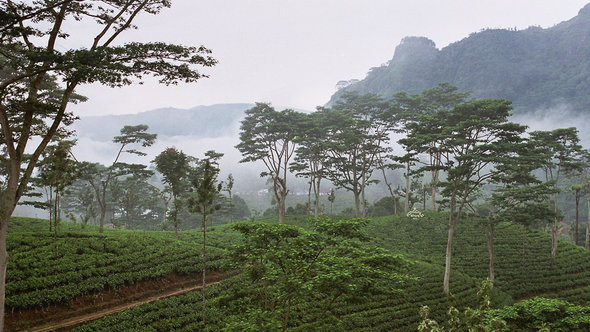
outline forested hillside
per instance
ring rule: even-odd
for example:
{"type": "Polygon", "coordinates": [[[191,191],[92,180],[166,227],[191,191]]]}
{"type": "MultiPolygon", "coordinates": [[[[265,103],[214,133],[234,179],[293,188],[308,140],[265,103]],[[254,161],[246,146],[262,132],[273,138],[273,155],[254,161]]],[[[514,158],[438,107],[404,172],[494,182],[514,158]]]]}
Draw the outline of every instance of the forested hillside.
{"type": "Polygon", "coordinates": [[[343,91],[354,90],[363,93],[377,93],[387,98],[399,91],[418,93],[441,82],[448,82],[459,87],[463,91],[471,91],[474,98],[503,98],[512,100],[517,113],[566,105],[576,112],[587,112],[590,96],[590,4],[580,10],[578,16],[547,29],[533,27],[523,30],[485,29],[439,50],[432,41],[425,37],[407,37],[397,46],[393,57],[386,65],[371,68],[364,80],[341,82],[341,89],[331,98],[330,103],[336,101],[343,91]]]}

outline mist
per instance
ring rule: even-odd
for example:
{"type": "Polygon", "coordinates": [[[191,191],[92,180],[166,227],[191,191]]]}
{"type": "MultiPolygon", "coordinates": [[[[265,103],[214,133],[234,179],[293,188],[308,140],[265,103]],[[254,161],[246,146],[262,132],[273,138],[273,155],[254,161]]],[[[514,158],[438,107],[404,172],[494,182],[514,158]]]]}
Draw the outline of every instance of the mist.
{"type": "Polygon", "coordinates": [[[588,117],[586,115],[572,111],[572,109],[568,104],[562,103],[558,105],[550,108],[545,108],[539,109],[533,112],[522,113],[518,113],[512,117],[512,121],[529,126],[528,131],[534,131],[538,130],[549,131],[561,128],[575,127],[578,129],[578,133],[580,140],[580,144],[586,149],[590,148],[590,128],[586,125],[588,122],[588,117]]]}

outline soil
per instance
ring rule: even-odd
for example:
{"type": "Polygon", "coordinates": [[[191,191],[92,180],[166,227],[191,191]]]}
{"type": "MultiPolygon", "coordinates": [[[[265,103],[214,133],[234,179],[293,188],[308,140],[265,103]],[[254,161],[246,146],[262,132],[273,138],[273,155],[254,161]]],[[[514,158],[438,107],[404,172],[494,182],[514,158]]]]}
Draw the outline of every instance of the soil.
{"type": "MultiPolygon", "coordinates": [[[[56,305],[45,308],[23,311],[6,312],[5,320],[5,331],[67,331],[78,325],[143,304],[159,300],[168,297],[180,295],[195,290],[201,289],[202,281],[200,273],[188,276],[173,273],[159,280],[140,281],[132,285],[122,286],[116,289],[79,297],[73,300],[67,305],[56,305]]],[[[228,273],[208,272],[207,279],[207,285],[211,285],[219,282],[227,277],[228,273]]]]}

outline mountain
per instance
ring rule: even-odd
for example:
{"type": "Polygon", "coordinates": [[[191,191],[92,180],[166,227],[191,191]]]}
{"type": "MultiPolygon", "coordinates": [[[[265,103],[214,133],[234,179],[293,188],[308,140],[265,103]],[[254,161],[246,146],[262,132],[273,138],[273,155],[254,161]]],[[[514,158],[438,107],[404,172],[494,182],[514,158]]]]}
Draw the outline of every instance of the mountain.
{"type": "Polygon", "coordinates": [[[190,136],[201,138],[212,138],[231,135],[235,134],[236,128],[244,115],[244,111],[253,106],[253,104],[219,104],[208,106],[199,106],[189,109],[164,108],[133,114],[97,116],[84,117],[77,121],[73,126],[79,136],[102,142],[112,141],[113,137],[120,134],[120,129],[125,125],[148,124],[150,132],[157,133],[159,137],[190,136]]]}
{"type": "Polygon", "coordinates": [[[448,82],[459,87],[463,91],[471,91],[474,98],[504,98],[512,100],[517,113],[566,105],[575,113],[587,112],[590,104],[590,3],[573,18],[549,28],[532,27],[522,30],[485,29],[439,50],[432,41],[425,37],[406,37],[396,48],[393,58],[385,65],[371,69],[363,80],[353,80],[340,83],[341,89],[333,95],[329,103],[333,103],[343,91],[354,90],[363,93],[375,93],[388,97],[399,91],[418,93],[441,82],[448,82]]]}

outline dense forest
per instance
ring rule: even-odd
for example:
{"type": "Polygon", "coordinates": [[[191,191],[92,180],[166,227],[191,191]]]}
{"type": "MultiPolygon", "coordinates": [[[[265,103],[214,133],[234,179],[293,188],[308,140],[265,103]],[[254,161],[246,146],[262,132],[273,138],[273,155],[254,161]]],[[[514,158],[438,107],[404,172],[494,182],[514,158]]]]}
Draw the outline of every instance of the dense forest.
{"type": "MultiPolygon", "coordinates": [[[[172,146],[165,147],[149,162],[129,162],[125,156],[143,157],[159,138],[147,124],[126,124],[110,135],[113,154],[109,164],[77,160],[72,151],[77,139],[72,127],[77,118],[67,106],[87,99],[75,92],[77,87],[91,82],[119,88],[153,74],[163,84],[191,83],[203,78],[200,69],[217,65],[208,48],[158,43],[114,43],[121,33],[131,28],[138,13],[156,14],[170,5],[169,1],[87,1],[67,0],[51,2],[7,2],[0,5],[3,14],[0,35],[0,145],[0,331],[43,328],[85,331],[341,331],[360,330],[479,331],[590,330],[590,151],[580,143],[577,127],[533,130],[510,119],[515,107],[521,107],[524,99],[511,100],[479,90],[474,72],[464,74],[472,92],[465,92],[428,63],[454,48],[438,51],[424,38],[406,39],[390,65],[421,62],[420,69],[438,81],[419,83],[420,75],[409,74],[416,85],[386,93],[368,93],[344,87],[331,103],[310,113],[287,109],[278,110],[269,103],[257,103],[245,110],[239,131],[240,164],[255,164],[269,188],[272,208],[253,211],[235,191],[233,169],[221,178],[221,153],[209,148],[194,156],[172,146]],[[88,47],[63,51],[56,41],[70,37],[65,18],[95,22],[97,30],[88,47]],[[13,217],[17,204],[30,204],[49,211],[49,220],[13,217]],[[293,176],[308,184],[298,204],[291,204],[293,176]],[[388,194],[371,203],[367,190],[381,182],[388,194]],[[333,210],[337,196],[348,196],[348,206],[333,210]]],[[[588,6],[575,19],[547,30],[504,31],[508,37],[561,32],[587,17],[588,6]]],[[[539,96],[534,107],[555,101],[543,88],[528,88],[528,98],[539,96]]],[[[483,31],[455,45],[494,36],[495,31],[483,31]]],[[[584,86],[574,88],[564,83],[564,91],[584,92],[584,86]]],[[[158,130],[174,130],[163,120],[158,130]]],[[[559,64],[538,65],[547,70],[559,64]]],[[[478,47],[487,55],[487,43],[478,47]]],[[[572,105],[584,102],[572,97],[572,105]]]]}
{"type": "Polygon", "coordinates": [[[432,41],[425,37],[406,37],[396,48],[393,58],[385,65],[372,68],[364,79],[339,82],[340,91],[333,96],[330,103],[335,102],[344,91],[358,91],[362,93],[375,93],[387,98],[400,91],[418,93],[441,82],[448,82],[458,87],[463,91],[471,91],[474,98],[503,98],[511,100],[517,112],[526,112],[566,105],[579,114],[587,112],[590,93],[589,69],[590,55],[590,44],[588,40],[590,33],[590,5],[580,9],[578,16],[547,29],[532,26],[524,30],[485,29],[439,50],[432,41]]]}

